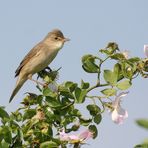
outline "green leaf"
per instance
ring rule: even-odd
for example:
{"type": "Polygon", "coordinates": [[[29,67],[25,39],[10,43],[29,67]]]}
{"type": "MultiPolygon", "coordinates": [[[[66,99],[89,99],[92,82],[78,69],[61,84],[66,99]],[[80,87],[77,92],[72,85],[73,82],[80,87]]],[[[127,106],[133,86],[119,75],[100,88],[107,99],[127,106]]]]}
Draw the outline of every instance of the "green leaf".
{"type": "Polygon", "coordinates": [[[80,117],[81,117],[81,112],[77,109],[73,109],[69,111],[69,115],[80,117]]]}
{"type": "Polygon", "coordinates": [[[112,54],[111,50],[104,49],[100,49],[99,52],[100,52],[107,55],[111,55],[112,54]]]}
{"type": "Polygon", "coordinates": [[[36,114],[36,110],[34,109],[27,109],[27,111],[26,109],[23,117],[23,120],[30,119],[36,114]]]}
{"type": "Polygon", "coordinates": [[[0,107],[0,116],[2,119],[7,118],[9,119],[9,115],[8,114],[4,109],[4,107],[0,107]]]}
{"type": "Polygon", "coordinates": [[[95,116],[101,112],[101,110],[98,106],[94,104],[89,104],[91,105],[87,105],[87,108],[92,116],[95,116]]]}
{"type": "Polygon", "coordinates": [[[117,62],[114,66],[114,73],[117,78],[117,82],[122,79],[124,78],[121,70],[121,65],[118,63],[117,62]]]}
{"type": "Polygon", "coordinates": [[[61,107],[61,103],[55,98],[46,97],[46,101],[47,101],[49,106],[54,108],[59,107],[61,107]]]}
{"type": "Polygon", "coordinates": [[[124,78],[123,73],[122,75],[121,65],[118,63],[117,62],[114,66],[114,73],[116,73],[117,78],[117,82],[124,78]]]}
{"type": "Polygon", "coordinates": [[[101,122],[102,118],[101,114],[99,114],[93,117],[95,118],[93,119],[96,124],[99,124],[101,122]]]}
{"type": "Polygon", "coordinates": [[[41,143],[40,148],[57,148],[58,146],[59,145],[55,142],[51,141],[48,141],[41,143]]]}
{"type": "Polygon", "coordinates": [[[87,82],[83,82],[85,81],[81,80],[81,88],[84,89],[88,89],[90,84],[87,82]]]}
{"type": "Polygon", "coordinates": [[[18,129],[17,132],[17,139],[21,140],[19,141],[23,140],[23,133],[21,129],[18,129]]]}
{"type": "Polygon", "coordinates": [[[3,128],[1,126],[0,129],[0,144],[4,137],[3,132],[3,130],[2,132],[3,128]]]}
{"type": "Polygon", "coordinates": [[[64,86],[60,86],[59,89],[60,94],[65,97],[68,98],[74,99],[74,97],[72,93],[65,87],[64,86]]]}
{"type": "Polygon", "coordinates": [[[84,62],[89,58],[95,57],[93,55],[89,54],[86,55],[85,54],[82,58],[82,63],[86,63],[84,62]]]}
{"type": "Polygon", "coordinates": [[[117,82],[118,76],[117,72],[115,72],[117,71],[113,72],[110,70],[104,70],[104,78],[106,82],[114,86],[117,82]]]}
{"type": "Polygon", "coordinates": [[[125,78],[132,79],[133,76],[135,71],[136,71],[136,66],[137,68],[136,64],[134,64],[130,62],[126,61],[127,62],[122,62],[121,65],[122,73],[125,78]]]}
{"type": "Polygon", "coordinates": [[[146,129],[148,129],[148,119],[139,119],[135,121],[137,122],[136,123],[140,126],[146,129]]]}
{"type": "Polygon", "coordinates": [[[12,113],[10,117],[12,118],[10,119],[13,119],[17,121],[18,122],[20,122],[22,119],[22,115],[18,110],[14,112],[12,112],[12,113]]]}
{"type": "Polygon", "coordinates": [[[117,90],[112,88],[107,88],[109,89],[105,89],[101,91],[104,95],[109,96],[114,96],[116,94],[117,90]]]}
{"type": "Polygon", "coordinates": [[[79,124],[75,124],[71,127],[72,131],[77,131],[80,127],[80,125],[79,124]]]}
{"type": "Polygon", "coordinates": [[[79,118],[80,122],[80,124],[84,126],[88,126],[92,121],[92,119],[89,119],[79,118]]]}
{"type": "Polygon", "coordinates": [[[125,80],[121,82],[120,81],[117,85],[117,89],[118,88],[121,90],[126,90],[127,89],[132,85],[130,80],[125,80]]]}
{"type": "Polygon", "coordinates": [[[117,60],[125,60],[126,59],[124,55],[121,53],[116,53],[112,55],[111,58],[117,60]]]}
{"type": "Polygon", "coordinates": [[[70,91],[71,92],[72,92],[76,89],[78,84],[76,83],[70,82],[72,81],[68,81],[65,83],[65,87],[69,89],[70,91]]]}
{"type": "Polygon", "coordinates": [[[135,146],[133,147],[135,148],[148,148],[148,144],[139,144],[135,146]]]}
{"type": "Polygon", "coordinates": [[[78,87],[77,87],[75,91],[76,103],[83,103],[85,101],[85,97],[87,93],[87,90],[83,90],[78,87]]]}
{"type": "Polygon", "coordinates": [[[96,57],[92,55],[86,55],[82,57],[82,61],[83,65],[82,66],[85,71],[89,73],[98,73],[99,71],[99,66],[98,68],[97,64],[95,64],[95,61],[96,57]]]}
{"type": "Polygon", "coordinates": [[[55,92],[54,92],[49,88],[44,88],[43,91],[43,95],[46,96],[53,97],[53,98],[57,96],[55,92]]]}
{"type": "Polygon", "coordinates": [[[140,61],[140,58],[139,57],[136,57],[128,59],[128,61],[133,62],[131,63],[136,63],[140,61]]]}
{"type": "Polygon", "coordinates": [[[91,125],[90,124],[89,129],[93,134],[93,139],[95,139],[98,135],[98,131],[95,125],[91,125]]]}
{"type": "Polygon", "coordinates": [[[107,55],[111,55],[115,52],[117,51],[115,50],[119,50],[118,45],[118,44],[114,42],[109,42],[111,43],[108,43],[107,47],[105,49],[101,49],[100,51],[101,53],[105,53],[107,55]]]}
{"type": "Polygon", "coordinates": [[[115,52],[113,51],[119,50],[118,44],[115,42],[109,42],[106,48],[108,49],[112,49],[112,52],[115,52]]]}
{"type": "Polygon", "coordinates": [[[9,148],[9,144],[4,141],[3,140],[0,144],[0,148],[9,148]]]}
{"type": "Polygon", "coordinates": [[[12,135],[10,130],[8,126],[3,126],[3,127],[2,131],[4,135],[4,139],[7,143],[11,144],[12,140],[12,135]]]}

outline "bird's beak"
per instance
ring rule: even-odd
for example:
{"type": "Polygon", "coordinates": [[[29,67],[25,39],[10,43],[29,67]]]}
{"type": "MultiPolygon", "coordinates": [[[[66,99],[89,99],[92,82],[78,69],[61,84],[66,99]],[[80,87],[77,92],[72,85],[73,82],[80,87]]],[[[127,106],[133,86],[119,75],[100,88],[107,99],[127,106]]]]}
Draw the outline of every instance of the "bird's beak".
{"type": "Polygon", "coordinates": [[[66,42],[71,40],[68,38],[64,38],[63,41],[66,42]]]}

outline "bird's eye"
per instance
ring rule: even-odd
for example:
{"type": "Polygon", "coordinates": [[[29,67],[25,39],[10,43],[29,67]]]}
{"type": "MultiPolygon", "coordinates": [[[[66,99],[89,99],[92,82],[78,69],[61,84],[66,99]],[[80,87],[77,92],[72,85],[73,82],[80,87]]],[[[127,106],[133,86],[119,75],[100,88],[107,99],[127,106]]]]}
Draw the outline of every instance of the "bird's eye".
{"type": "Polygon", "coordinates": [[[58,40],[58,37],[55,37],[55,40],[58,40]]]}

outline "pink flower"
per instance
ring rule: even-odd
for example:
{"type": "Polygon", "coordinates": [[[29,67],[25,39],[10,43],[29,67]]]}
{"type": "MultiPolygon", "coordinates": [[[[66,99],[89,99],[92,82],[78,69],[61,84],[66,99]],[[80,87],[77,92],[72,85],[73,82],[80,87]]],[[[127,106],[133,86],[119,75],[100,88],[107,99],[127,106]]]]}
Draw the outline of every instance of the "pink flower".
{"type": "Polygon", "coordinates": [[[122,108],[120,104],[121,102],[121,98],[127,95],[129,93],[127,92],[123,92],[119,94],[112,103],[113,111],[111,113],[112,120],[117,124],[122,124],[124,120],[128,117],[128,112],[122,108]]]}
{"type": "Polygon", "coordinates": [[[144,52],[147,57],[148,57],[148,45],[144,45],[144,52]]]}
{"type": "Polygon", "coordinates": [[[62,132],[59,133],[60,140],[63,141],[69,141],[69,138],[68,133],[67,135],[63,129],[62,132]]]}
{"type": "Polygon", "coordinates": [[[73,134],[69,135],[70,134],[65,133],[64,129],[61,133],[60,131],[60,136],[59,136],[61,141],[66,141],[70,143],[79,143],[77,142],[81,143],[84,142],[84,141],[89,139],[93,137],[93,133],[88,130],[83,131],[83,132],[78,135],[73,134]]]}
{"type": "Polygon", "coordinates": [[[93,138],[93,133],[88,130],[83,131],[81,134],[80,132],[79,138],[85,140],[92,138],[93,138]]]}

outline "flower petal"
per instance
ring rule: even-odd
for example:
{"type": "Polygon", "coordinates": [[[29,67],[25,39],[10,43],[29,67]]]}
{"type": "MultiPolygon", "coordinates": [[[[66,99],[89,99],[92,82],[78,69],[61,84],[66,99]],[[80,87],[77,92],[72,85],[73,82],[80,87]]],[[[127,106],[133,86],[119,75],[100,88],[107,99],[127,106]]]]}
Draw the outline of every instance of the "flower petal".
{"type": "Polygon", "coordinates": [[[61,141],[69,141],[69,137],[68,134],[67,134],[63,131],[59,133],[59,137],[61,141]]]}
{"type": "Polygon", "coordinates": [[[124,121],[128,116],[128,115],[127,111],[121,108],[120,109],[116,110],[118,109],[114,109],[114,111],[113,111],[111,116],[113,121],[117,124],[122,124],[124,121]]]}
{"type": "Polygon", "coordinates": [[[144,52],[147,57],[148,57],[148,45],[144,45],[144,52]]]}
{"type": "Polygon", "coordinates": [[[69,135],[69,139],[72,140],[79,140],[79,137],[76,135],[69,135]]]}
{"type": "Polygon", "coordinates": [[[115,99],[112,103],[113,107],[117,108],[120,104],[122,97],[124,97],[130,92],[122,92],[118,95],[117,95],[115,99]]]}
{"type": "Polygon", "coordinates": [[[86,130],[82,132],[79,136],[80,139],[84,140],[89,139],[93,137],[93,133],[88,130],[86,130]]]}

